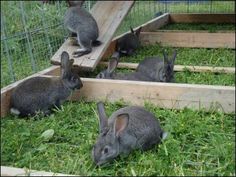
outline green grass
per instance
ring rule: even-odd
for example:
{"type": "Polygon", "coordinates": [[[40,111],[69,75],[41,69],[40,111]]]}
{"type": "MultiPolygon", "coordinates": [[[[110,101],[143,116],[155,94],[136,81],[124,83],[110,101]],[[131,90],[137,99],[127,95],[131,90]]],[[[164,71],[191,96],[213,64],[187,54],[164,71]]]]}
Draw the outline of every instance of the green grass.
{"type": "MultiPolygon", "coordinates": [[[[67,7],[65,2],[53,4],[42,4],[42,2],[23,2],[23,12],[21,9],[21,3],[17,1],[1,1],[1,9],[4,21],[2,26],[5,30],[5,35],[3,35],[3,30],[1,30],[1,88],[16,81],[24,78],[34,73],[50,66],[50,59],[57,50],[60,47],[68,33],[62,26],[63,16],[67,7]],[[29,34],[29,38],[35,64],[35,68],[33,68],[32,60],[30,53],[29,46],[27,42],[26,34],[29,34]],[[10,56],[8,59],[4,42],[5,40],[8,47],[10,56]],[[26,24],[24,27],[22,13],[24,12],[26,24]],[[9,60],[12,60],[12,69],[10,66],[9,60]],[[25,28],[29,32],[25,34],[25,28]],[[14,77],[11,76],[13,72],[14,77]]],[[[166,4],[154,1],[137,1],[122,22],[115,35],[118,35],[129,30],[130,26],[135,27],[142,24],[155,17],[156,13],[161,11],[164,12],[166,10],[171,13],[200,12],[211,12],[220,13],[222,12],[233,13],[235,2],[212,2],[212,4],[208,3],[190,3],[189,5],[185,3],[170,3],[166,4]]],[[[221,57],[224,62],[226,60],[221,57]]],[[[211,28],[214,30],[215,26],[211,28]]]]}
{"type": "Polygon", "coordinates": [[[143,46],[138,50],[136,55],[129,57],[123,57],[121,58],[121,62],[131,62],[135,63],[139,62],[145,58],[145,57],[156,56],[163,57],[162,50],[166,50],[169,56],[170,58],[174,49],[177,49],[177,55],[176,59],[175,64],[182,65],[212,66],[233,67],[235,66],[235,50],[231,49],[221,48],[222,49],[217,49],[195,48],[183,48],[165,47],[161,46],[157,44],[158,45],[153,45],[143,46]]]}
{"type": "MultiPolygon", "coordinates": [[[[208,66],[235,67],[235,50],[229,49],[209,49],[199,48],[195,49],[191,48],[175,48],[177,51],[177,56],[175,64],[178,65],[202,66],[208,66]]],[[[186,71],[180,72],[175,72],[175,82],[178,83],[201,84],[212,85],[216,85],[235,86],[235,74],[211,73],[207,72],[201,73],[197,73],[186,71]]],[[[131,57],[122,57],[120,62],[125,62],[138,63],[145,58],[149,56],[158,56],[163,58],[162,50],[168,50],[170,57],[174,48],[167,47],[163,47],[159,45],[150,45],[148,46],[142,46],[137,52],[137,54],[131,57]]],[[[96,68],[94,72],[86,73],[81,74],[81,77],[95,77],[99,72],[106,68],[101,66],[96,68]]],[[[131,72],[134,70],[128,69],[117,69],[116,72],[131,72]]]]}
{"type": "Polygon", "coordinates": [[[176,72],[175,75],[175,82],[178,83],[198,84],[213,85],[231,86],[235,86],[235,74],[229,74],[205,73],[195,73],[187,71],[183,72],[176,72]]]}
{"type": "MultiPolygon", "coordinates": [[[[68,102],[64,104],[62,109],[58,111],[46,118],[36,117],[29,119],[18,119],[9,115],[1,120],[1,164],[23,168],[24,167],[33,169],[81,175],[124,175],[128,176],[135,175],[170,175],[174,176],[187,175],[235,175],[235,162],[234,158],[235,136],[235,115],[227,115],[217,112],[194,111],[189,109],[185,109],[180,111],[174,110],[161,109],[150,104],[146,103],[145,108],[155,114],[159,119],[164,130],[168,131],[169,135],[164,144],[154,147],[151,151],[142,152],[139,150],[133,152],[127,157],[121,156],[107,166],[96,168],[91,158],[91,149],[98,135],[98,123],[96,111],[96,103],[93,102],[89,103],[83,102],[68,102]],[[49,141],[45,141],[40,137],[42,133],[49,129],[53,129],[55,133],[49,141]]],[[[109,103],[105,104],[107,114],[110,115],[114,111],[124,106],[124,102],[120,101],[113,104],[109,103]]]]}
{"type": "Polygon", "coordinates": [[[186,23],[171,23],[173,24],[169,24],[164,26],[159,30],[208,30],[210,32],[216,32],[222,30],[228,30],[232,31],[235,30],[235,25],[233,24],[214,24],[200,23],[196,24],[186,23]]]}

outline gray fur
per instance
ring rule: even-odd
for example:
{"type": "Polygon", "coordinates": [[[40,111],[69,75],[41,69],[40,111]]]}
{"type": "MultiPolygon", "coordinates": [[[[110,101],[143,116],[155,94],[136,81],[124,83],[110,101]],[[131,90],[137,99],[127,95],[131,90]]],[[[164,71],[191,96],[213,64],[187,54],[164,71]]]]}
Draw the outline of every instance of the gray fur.
{"type": "Polygon", "coordinates": [[[69,7],[65,14],[64,19],[64,26],[72,32],[77,34],[77,41],[81,48],[76,50],[78,51],[73,52],[74,57],[78,57],[89,53],[92,51],[92,44],[97,43],[98,46],[100,43],[97,39],[99,35],[99,31],[97,23],[92,15],[86,10],[82,7],[82,5],[83,1],[78,1],[77,3],[72,1],[70,3],[71,7],[69,7]]]}
{"type": "Polygon", "coordinates": [[[172,56],[169,60],[167,54],[163,50],[164,59],[160,59],[159,57],[151,57],[147,58],[140,62],[136,70],[138,72],[142,73],[153,81],[158,82],[173,82],[174,80],[174,64],[177,52],[176,50],[175,50],[172,56]]]}
{"type": "Polygon", "coordinates": [[[10,101],[11,107],[11,112],[18,115],[22,117],[35,115],[35,113],[39,111],[46,115],[50,114],[51,110],[54,106],[58,107],[64,102],[74,89],[80,89],[83,85],[77,73],[72,72],[72,68],[73,60],[69,60],[69,55],[67,52],[63,52],[61,56],[61,78],[55,78],[39,77],[41,76],[31,78],[26,80],[17,86],[12,92],[10,101]]]}
{"type": "Polygon", "coordinates": [[[139,36],[141,31],[141,27],[135,31],[130,27],[131,32],[129,33],[128,33],[119,39],[118,40],[116,46],[116,51],[120,53],[120,55],[129,56],[134,54],[136,50],[140,47],[140,43],[139,36]]]}
{"type": "MultiPolygon", "coordinates": [[[[150,112],[149,112],[142,107],[136,106],[127,106],[116,111],[111,115],[109,119],[106,118],[106,114],[103,118],[104,113],[100,114],[99,112],[99,119],[100,125],[107,125],[100,130],[100,134],[95,145],[92,150],[92,156],[94,161],[98,166],[116,158],[120,154],[129,154],[133,150],[137,149],[146,150],[150,149],[161,142],[163,135],[167,134],[161,129],[160,124],[157,118],[150,112]],[[116,126],[120,124],[122,126],[116,126]]],[[[104,105],[100,102],[97,104],[99,108],[97,111],[104,110],[104,105]]]]}
{"type": "MultiPolygon", "coordinates": [[[[118,62],[119,58],[116,58],[114,57],[109,61],[107,69],[100,72],[96,77],[96,78],[103,79],[111,79],[126,80],[143,81],[152,81],[151,78],[148,77],[140,72],[121,73],[118,73],[114,72],[118,64],[118,62]]],[[[112,56],[118,56],[116,55],[112,54],[114,55],[112,56]]],[[[117,52],[116,53],[117,55],[117,52]]]]}

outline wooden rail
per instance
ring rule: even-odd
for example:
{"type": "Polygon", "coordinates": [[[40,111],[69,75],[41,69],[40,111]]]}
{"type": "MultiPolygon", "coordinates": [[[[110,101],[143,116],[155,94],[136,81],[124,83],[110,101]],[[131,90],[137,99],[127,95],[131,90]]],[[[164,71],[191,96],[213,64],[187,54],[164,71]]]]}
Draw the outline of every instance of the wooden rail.
{"type": "MultiPolygon", "coordinates": [[[[235,67],[218,67],[202,66],[189,66],[179,65],[175,65],[174,67],[174,71],[182,71],[189,70],[191,72],[206,72],[219,73],[223,73],[234,74],[235,72],[235,67]]],[[[117,67],[118,68],[137,69],[138,63],[124,63],[120,62],[117,67]]],[[[109,65],[108,64],[108,62],[100,62],[100,65],[105,66],[109,65]]]]}
{"type": "Polygon", "coordinates": [[[191,14],[187,13],[180,14],[176,14],[172,13],[174,14],[170,14],[170,23],[235,23],[235,14],[205,14],[195,13],[191,14]]]}

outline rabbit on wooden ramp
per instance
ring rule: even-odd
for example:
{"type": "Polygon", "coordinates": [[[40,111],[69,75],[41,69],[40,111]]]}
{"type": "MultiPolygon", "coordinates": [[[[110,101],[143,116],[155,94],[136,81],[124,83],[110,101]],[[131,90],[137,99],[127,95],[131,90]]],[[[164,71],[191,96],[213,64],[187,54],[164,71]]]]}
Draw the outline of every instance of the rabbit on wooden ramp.
{"type": "Polygon", "coordinates": [[[66,100],[73,90],[82,88],[83,86],[82,81],[77,73],[73,72],[72,67],[74,61],[73,59],[69,60],[69,54],[64,51],[61,55],[61,77],[59,78],[40,77],[40,76],[31,78],[26,80],[17,86],[13,91],[11,95],[10,102],[11,109],[10,110],[12,114],[18,115],[22,117],[35,115],[38,111],[42,112],[45,116],[51,113],[51,109],[55,106],[60,107],[61,104],[66,100]]]}
{"type": "Polygon", "coordinates": [[[92,46],[97,46],[101,44],[101,42],[97,40],[97,39],[99,35],[99,31],[97,23],[93,16],[86,10],[82,7],[82,5],[84,1],[68,1],[70,7],[68,9],[65,14],[64,19],[64,24],[66,28],[70,30],[73,34],[76,33],[77,39],[77,41],[80,46],[80,48],[73,52],[73,56],[75,57],[79,57],[86,54],[90,53],[92,50],[92,46]]]}
{"type": "Polygon", "coordinates": [[[105,112],[104,105],[101,101],[97,105],[99,121],[99,129],[100,133],[96,143],[93,147],[92,152],[92,157],[96,165],[101,165],[114,159],[120,154],[124,154],[128,155],[132,151],[136,149],[147,150],[152,148],[166,138],[167,133],[163,131],[157,118],[150,112],[146,110],[142,107],[136,106],[128,106],[120,109],[114,112],[108,120],[105,112]]]}

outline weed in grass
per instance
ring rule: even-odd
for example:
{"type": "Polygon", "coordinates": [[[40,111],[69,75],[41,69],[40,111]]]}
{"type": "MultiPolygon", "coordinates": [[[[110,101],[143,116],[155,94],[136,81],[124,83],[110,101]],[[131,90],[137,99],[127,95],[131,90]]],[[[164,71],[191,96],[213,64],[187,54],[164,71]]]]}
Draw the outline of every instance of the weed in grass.
{"type": "MultiPolygon", "coordinates": [[[[91,149],[98,135],[98,121],[96,111],[96,102],[89,103],[82,101],[80,102],[68,102],[63,105],[63,108],[46,118],[36,119],[18,119],[9,115],[1,120],[1,156],[1,164],[6,165],[20,167],[25,167],[40,170],[82,175],[178,175],[220,175],[233,175],[235,170],[235,163],[233,154],[235,145],[235,129],[234,125],[235,121],[235,114],[231,114],[227,115],[219,112],[194,111],[189,109],[175,110],[161,109],[149,103],[145,103],[145,108],[154,113],[159,120],[164,130],[168,131],[168,138],[160,145],[149,151],[142,152],[139,150],[135,151],[126,157],[121,156],[111,163],[103,167],[96,167],[93,163],[91,157],[91,149]],[[47,141],[41,141],[40,138],[43,132],[49,129],[53,129],[55,134],[47,141]]],[[[105,106],[108,117],[114,111],[124,106],[124,102],[121,101],[113,104],[105,102],[105,106]]]]}

